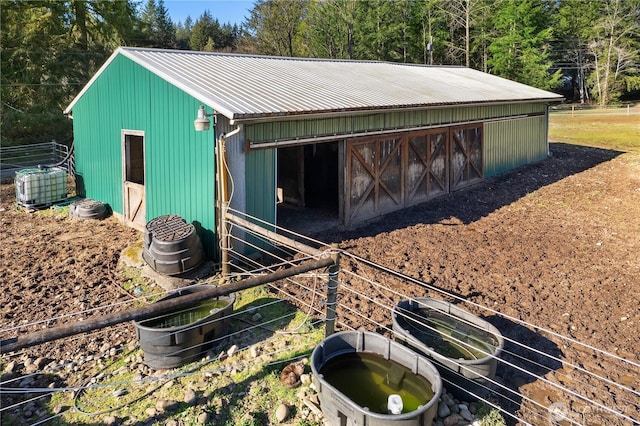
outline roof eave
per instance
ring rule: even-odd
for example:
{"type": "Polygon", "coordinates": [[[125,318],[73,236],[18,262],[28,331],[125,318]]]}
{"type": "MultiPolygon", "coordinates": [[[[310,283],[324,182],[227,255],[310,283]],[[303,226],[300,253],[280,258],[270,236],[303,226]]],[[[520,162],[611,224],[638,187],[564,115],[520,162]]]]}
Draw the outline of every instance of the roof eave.
{"type": "Polygon", "coordinates": [[[230,119],[230,124],[246,123],[268,121],[285,121],[303,119],[326,118],[332,118],[356,115],[362,115],[373,114],[383,112],[402,112],[449,108],[457,106],[482,106],[512,104],[533,103],[558,103],[563,101],[565,98],[559,95],[556,97],[510,100],[465,102],[456,102],[432,104],[410,105],[405,106],[371,107],[326,110],[319,111],[315,110],[311,111],[280,112],[262,113],[234,113],[230,119]]]}

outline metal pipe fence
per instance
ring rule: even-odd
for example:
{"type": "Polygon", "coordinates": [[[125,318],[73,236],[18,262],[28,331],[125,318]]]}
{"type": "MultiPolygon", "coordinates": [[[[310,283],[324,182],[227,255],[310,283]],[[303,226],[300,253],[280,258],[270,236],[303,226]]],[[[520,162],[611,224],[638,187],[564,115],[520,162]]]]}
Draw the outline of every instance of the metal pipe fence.
{"type": "Polygon", "coordinates": [[[67,145],[62,144],[55,141],[41,143],[0,148],[0,177],[5,178],[14,176],[16,171],[27,168],[31,168],[41,166],[50,166],[55,165],[66,170],[68,174],[74,175],[74,168],[73,155],[69,155],[70,149],[67,145]]]}

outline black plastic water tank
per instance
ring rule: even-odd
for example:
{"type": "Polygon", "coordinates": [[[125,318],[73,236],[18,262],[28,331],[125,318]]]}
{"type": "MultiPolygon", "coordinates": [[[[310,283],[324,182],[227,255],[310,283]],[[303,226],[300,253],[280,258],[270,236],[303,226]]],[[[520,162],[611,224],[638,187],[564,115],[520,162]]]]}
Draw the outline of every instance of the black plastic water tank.
{"type": "MultiPolygon", "coordinates": [[[[197,360],[209,347],[212,341],[226,335],[236,296],[232,294],[202,301],[190,308],[166,314],[159,317],[141,321],[134,321],[139,342],[144,354],[145,364],[154,369],[166,369],[175,368],[197,360]]],[[[213,285],[196,285],[180,289],[159,301],[164,301],[181,296],[213,288],[213,285]]]]}
{"type": "Polygon", "coordinates": [[[201,264],[204,259],[204,254],[200,240],[193,224],[188,223],[181,217],[177,215],[164,215],[156,218],[147,223],[144,238],[142,257],[155,271],[168,275],[177,275],[192,270],[201,264]]]}
{"type": "Polygon", "coordinates": [[[102,219],[108,215],[108,208],[106,204],[89,198],[85,198],[74,202],[69,207],[69,215],[81,219],[102,219]]]}

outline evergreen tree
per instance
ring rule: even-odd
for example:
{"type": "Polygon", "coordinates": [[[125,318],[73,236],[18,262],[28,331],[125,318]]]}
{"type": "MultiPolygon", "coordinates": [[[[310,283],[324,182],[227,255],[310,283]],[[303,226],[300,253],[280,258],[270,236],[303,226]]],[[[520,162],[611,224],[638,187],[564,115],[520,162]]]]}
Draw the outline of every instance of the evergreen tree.
{"type": "Polygon", "coordinates": [[[550,21],[550,15],[547,3],[543,0],[505,0],[497,11],[493,20],[497,35],[489,47],[490,56],[487,62],[491,72],[500,76],[544,89],[553,89],[559,85],[560,77],[560,70],[552,74],[549,71],[552,66],[547,53],[548,42],[551,38],[552,30],[548,25],[550,21]]]}
{"type": "Polygon", "coordinates": [[[350,0],[329,0],[313,3],[310,8],[307,40],[310,50],[311,56],[338,59],[353,59],[354,29],[356,25],[355,18],[355,12],[358,2],[350,0]]]}
{"type": "Polygon", "coordinates": [[[367,0],[359,1],[356,10],[356,19],[357,25],[354,31],[354,55],[356,59],[381,60],[397,61],[401,62],[405,59],[406,37],[408,26],[408,17],[405,11],[408,6],[408,1],[367,0]]]}
{"type": "Polygon", "coordinates": [[[218,20],[213,18],[210,12],[207,9],[200,17],[193,26],[191,33],[190,44],[192,50],[201,51],[208,50],[213,51],[217,48],[215,41],[216,37],[220,32],[220,25],[218,20]]]}
{"type": "Polygon", "coordinates": [[[0,33],[2,42],[1,67],[2,96],[0,133],[2,145],[49,141],[53,139],[63,141],[71,139],[71,121],[62,115],[62,111],[117,46],[132,43],[139,36],[134,4],[129,1],[110,2],[99,0],[72,0],[65,2],[50,0],[28,1],[3,0],[0,33]]]}
{"type": "Polygon", "coordinates": [[[306,19],[309,4],[308,0],[256,0],[247,22],[247,28],[250,36],[254,41],[257,51],[262,54],[284,56],[306,56],[308,49],[302,41],[302,35],[303,23],[306,19]]]}
{"type": "Polygon", "coordinates": [[[184,23],[180,22],[176,25],[176,45],[178,49],[185,50],[191,50],[190,40],[192,33],[193,22],[190,16],[187,16],[184,23]]]}
{"type": "Polygon", "coordinates": [[[141,19],[144,26],[144,33],[149,42],[149,46],[159,48],[176,48],[176,31],[174,26],[168,15],[168,13],[163,0],[148,0],[146,5],[142,11],[141,15],[141,19]]]}

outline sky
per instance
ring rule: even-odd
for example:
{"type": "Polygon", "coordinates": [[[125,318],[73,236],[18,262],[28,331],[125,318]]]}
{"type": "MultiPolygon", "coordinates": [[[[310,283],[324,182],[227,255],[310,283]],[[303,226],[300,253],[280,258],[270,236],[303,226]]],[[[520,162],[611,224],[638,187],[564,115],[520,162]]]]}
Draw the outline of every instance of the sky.
{"type": "Polygon", "coordinates": [[[222,24],[228,23],[240,25],[249,15],[249,10],[253,8],[253,1],[231,0],[165,0],[164,4],[173,23],[184,22],[189,15],[194,22],[200,17],[205,10],[209,10],[210,14],[222,24]]]}

